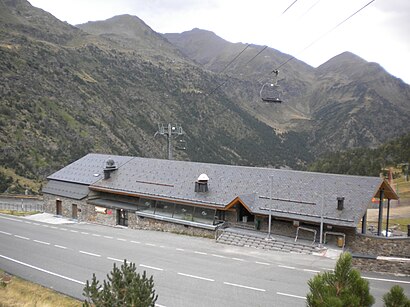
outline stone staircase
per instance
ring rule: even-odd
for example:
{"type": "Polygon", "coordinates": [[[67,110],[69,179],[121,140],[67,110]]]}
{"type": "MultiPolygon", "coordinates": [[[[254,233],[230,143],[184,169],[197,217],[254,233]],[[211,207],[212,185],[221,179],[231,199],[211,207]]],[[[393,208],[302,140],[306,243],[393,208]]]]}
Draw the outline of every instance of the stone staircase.
{"type": "Polygon", "coordinates": [[[268,250],[276,251],[297,253],[306,254],[310,254],[321,251],[318,247],[311,245],[302,243],[294,242],[290,238],[287,240],[282,239],[272,236],[272,240],[268,240],[264,237],[254,235],[250,233],[244,233],[224,230],[216,239],[217,243],[227,244],[235,246],[239,246],[250,247],[268,250]]]}

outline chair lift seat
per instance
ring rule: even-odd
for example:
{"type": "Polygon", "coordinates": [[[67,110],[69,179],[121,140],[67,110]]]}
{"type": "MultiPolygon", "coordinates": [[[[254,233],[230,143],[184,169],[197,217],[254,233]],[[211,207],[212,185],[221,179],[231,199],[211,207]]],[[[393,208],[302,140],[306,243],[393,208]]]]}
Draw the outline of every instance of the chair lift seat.
{"type": "Polygon", "coordinates": [[[262,97],[262,99],[261,97],[262,101],[272,103],[280,103],[283,101],[280,98],[276,97],[262,97]]]}

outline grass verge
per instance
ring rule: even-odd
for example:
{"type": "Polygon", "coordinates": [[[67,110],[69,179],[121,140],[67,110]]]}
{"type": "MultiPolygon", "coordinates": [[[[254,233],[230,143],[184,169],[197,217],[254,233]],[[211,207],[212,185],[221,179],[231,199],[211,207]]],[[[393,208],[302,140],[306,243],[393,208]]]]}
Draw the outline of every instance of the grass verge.
{"type": "Polygon", "coordinates": [[[0,307],[9,307],[13,306],[26,307],[30,307],[34,306],[39,307],[53,307],[57,306],[72,307],[77,307],[82,306],[82,302],[47,288],[7,274],[0,270],[0,307]]]}
{"type": "Polygon", "coordinates": [[[0,213],[5,214],[17,216],[24,216],[33,215],[38,213],[40,212],[35,211],[27,212],[12,210],[0,210],[0,213]]]}

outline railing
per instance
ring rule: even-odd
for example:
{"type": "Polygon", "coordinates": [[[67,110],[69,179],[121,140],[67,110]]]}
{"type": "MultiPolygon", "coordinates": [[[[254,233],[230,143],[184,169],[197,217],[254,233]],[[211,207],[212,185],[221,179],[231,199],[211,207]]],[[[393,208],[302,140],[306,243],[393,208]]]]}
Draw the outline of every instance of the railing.
{"type": "Polygon", "coordinates": [[[23,212],[44,212],[44,209],[43,204],[20,204],[2,203],[0,201],[0,210],[9,210],[23,212]]]}

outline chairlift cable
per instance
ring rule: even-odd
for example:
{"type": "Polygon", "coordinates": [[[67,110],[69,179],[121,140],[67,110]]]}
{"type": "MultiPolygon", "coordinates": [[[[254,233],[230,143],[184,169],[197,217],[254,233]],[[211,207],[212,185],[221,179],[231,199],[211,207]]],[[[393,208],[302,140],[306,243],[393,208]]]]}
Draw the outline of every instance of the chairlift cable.
{"type": "Polygon", "coordinates": [[[282,15],[286,13],[286,11],[287,11],[299,0],[296,0],[288,6],[282,13],[282,15]]]}
{"type": "Polygon", "coordinates": [[[243,52],[251,45],[249,44],[247,44],[244,49],[240,52],[225,66],[219,73],[221,73],[225,71],[236,59],[240,57],[243,52]]]}
{"type": "MultiPolygon", "coordinates": [[[[306,50],[316,43],[335,30],[354,16],[371,4],[377,0],[372,0],[366,4],[352,14],[348,17],[346,18],[331,29],[316,39],[304,48],[301,51],[301,52],[306,50]]],[[[295,59],[295,56],[292,56],[283,62],[277,67],[270,72],[269,75],[273,73],[278,70],[286,64],[292,60],[295,59]]]]}

